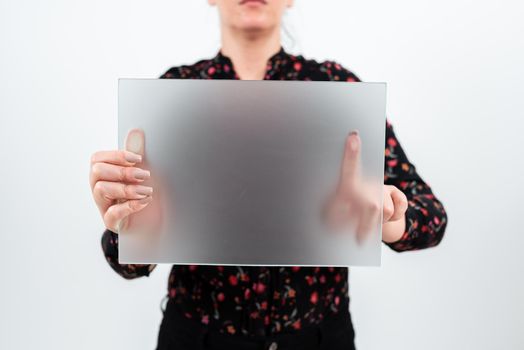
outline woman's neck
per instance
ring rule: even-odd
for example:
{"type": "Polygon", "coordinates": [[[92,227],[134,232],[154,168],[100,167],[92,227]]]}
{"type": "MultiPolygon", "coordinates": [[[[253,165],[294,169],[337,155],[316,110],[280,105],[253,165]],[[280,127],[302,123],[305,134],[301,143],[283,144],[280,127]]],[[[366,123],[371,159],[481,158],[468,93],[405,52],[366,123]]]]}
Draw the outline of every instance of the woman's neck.
{"type": "Polygon", "coordinates": [[[241,80],[260,80],[264,79],[269,58],[278,52],[281,48],[280,35],[280,28],[275,28],[267,31],[248,33],[230,28],[222,28],[222,46],[221,50],[224,55],[230,58],[234,66],[234,69],[241,80]]]}

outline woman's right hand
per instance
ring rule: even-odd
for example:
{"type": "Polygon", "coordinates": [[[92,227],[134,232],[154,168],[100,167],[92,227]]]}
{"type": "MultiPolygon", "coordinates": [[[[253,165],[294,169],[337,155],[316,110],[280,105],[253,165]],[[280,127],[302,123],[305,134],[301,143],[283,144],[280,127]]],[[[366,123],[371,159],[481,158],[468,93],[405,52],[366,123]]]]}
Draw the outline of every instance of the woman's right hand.
{"type": "Polygon", "coordinates": [[[150,172],[140,167],[144,156],[144,133],[138,129],[134,129],[127,134],[125,150],[101,151],[94,153],[91,158],[90,179],[90,184],[93,196],[107,229],[117,233],[122,230],[128,221],[128,216],[145,208],[152,200],[153,188],[146,185],[150,177],[150,172]]]}

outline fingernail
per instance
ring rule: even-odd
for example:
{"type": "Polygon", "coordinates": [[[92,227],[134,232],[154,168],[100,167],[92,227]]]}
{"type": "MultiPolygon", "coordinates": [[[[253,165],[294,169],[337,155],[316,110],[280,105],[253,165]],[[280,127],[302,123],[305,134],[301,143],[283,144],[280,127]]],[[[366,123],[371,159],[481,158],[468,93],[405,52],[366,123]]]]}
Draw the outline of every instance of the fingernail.
{"type": "Polygon", "coordinates": [[[150,171],[136,168],[133,173],[133,177],[139,180],[144,180],[150,177],[150,171]]]}
{"type": "MultiPolygon", "coordinates": [[[[356,151],[358,147],[358,143],[357,139],[353,137],[350,141],[350,146],[351,150],[356,151]]],[[[354,135],[356,135],[355,133],[354,135]]]]}
{"type": "Polygon", "coordinates": [[[121,222],[121,220],[117,222],[115,228],[115,233],[118,233],[116,234],[120,233],[121,225],[122,220],[121,222]]]}
{"type": "Polygon", "coordinates": [[[143,148],[142,142],[142,138],[139,132],[131,132],[128,136],[127,143],[127,147],[129,151],[136,153],[140,153],[143,148]]]}
{"type": "Polygon", "coordinates": [[[138,200],[138,203],[141,205],[145,205],[152,201],[152,196],[149,196],[138,200]]]}
{"type": "Polygon", "coordinates": [[[128,162],[135,163],[141,162],[142,158],[142,156],[138,154],[132,152],[126,151],[125,154],[125,158],[128,162]]]}
{"type": "Polygon", "coordinates": [[[358,130],[354,130],[350,132],[350,135],[358,135],[359,134],[358,130]]]}
{"type": "Polygon", "coordinates": [[[149,196],[152,195],[153,191],[153,188],[148,186],[137,186],[135,190],[136,194],[145,196],[149,196]]]}

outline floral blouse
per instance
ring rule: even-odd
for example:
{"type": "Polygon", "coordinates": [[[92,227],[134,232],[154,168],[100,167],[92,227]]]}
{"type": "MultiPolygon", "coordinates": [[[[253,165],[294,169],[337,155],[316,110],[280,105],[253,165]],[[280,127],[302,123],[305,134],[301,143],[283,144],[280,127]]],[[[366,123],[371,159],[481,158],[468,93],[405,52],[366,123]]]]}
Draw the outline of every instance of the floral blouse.
{"type": "MultiPolygon", "coordinates": [[[[280,332],[300,329],[305,326],[318,323],[324,318],[349,308],[348,281],[348,267],[309,267],[174,265],[169,276],[167,295],[187,318],[194,319],[221,332],[236,335],[268,335],[280,332]]],[[[385,160],[384,184],[395,186],[405,193],[409,204],[405,215],[406,231],[398,241],[386,244],[397,252],[422,249],[437,245],[442,239],[447,223],[447,216],[443,205],[434,195],[431,188],[418,174],[414,165],[410,162],[395,135],[391,122],[386,119],[385,160]]],[[[265,80],[288,80],[358,82],[357,76],[334,61],[320,62],[289,54],[282,48],[268,60],[265,80]]],[[[194,64],[170,68],[160,77],[164,79],[239,79],[231,60],[220,51],[214,58],[199,61],[194,64]]],[[[118,264],[118,235],[106,229],[102,237],[102,247],[109,265],[124,278],[131,279],[149,275],[156,265],[118,264]]]]}

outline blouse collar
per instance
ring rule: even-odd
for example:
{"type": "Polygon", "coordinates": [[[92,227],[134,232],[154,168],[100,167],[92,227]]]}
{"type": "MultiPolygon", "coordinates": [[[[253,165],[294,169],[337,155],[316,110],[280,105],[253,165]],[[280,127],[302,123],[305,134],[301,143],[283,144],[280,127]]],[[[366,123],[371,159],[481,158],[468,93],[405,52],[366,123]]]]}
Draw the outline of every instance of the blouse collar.
{"type": "MultiPolygon", "coordinates": [[[[286,52],[282,46],[280,46],[280,49],[268,59],[267,64],[266,73],[264,79],[268,80],[275,76],[291,59],[291,55],[286,52]]],[[[220,48],[217,54],[212,60],[214,64],[221,66],[223,73],[230,76],[231,79],[240,79],[234,70],[232,61],[229,57],[224,54],[220,48]]]]}

